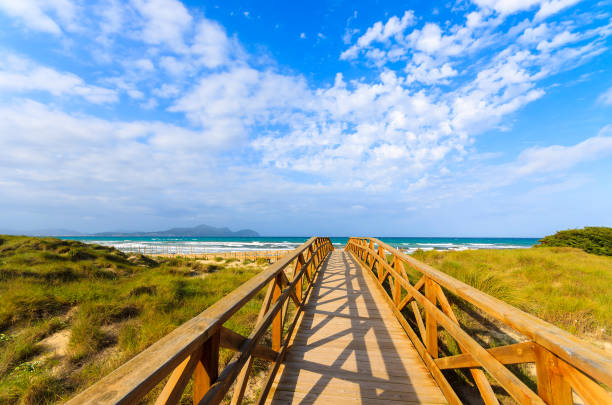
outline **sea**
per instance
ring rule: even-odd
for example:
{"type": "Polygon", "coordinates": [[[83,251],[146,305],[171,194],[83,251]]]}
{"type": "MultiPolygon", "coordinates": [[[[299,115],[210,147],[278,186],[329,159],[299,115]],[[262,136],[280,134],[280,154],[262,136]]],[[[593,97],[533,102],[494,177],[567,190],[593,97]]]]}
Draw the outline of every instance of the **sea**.
{"type": "MultiPolygon", "coordinates": [[[[173,253],[203,253],[249,251],[293,250],[306,241],[309,237],[228,237],[224,238],[216,237],[106,237],[84,236],[82,237],[64,237],[63,239],[78,240],[87,243],[92,243],[114,247],[125,252],[144,251],[148,253],[164,252],[173,253]]],[[[472,249],[507,249],[528,248],[537,243],[538,238],[469,238],[447,237],[379,237],[380,240],[407,253],[412,253],[418,249],[425,250],[449,250],[456,251],[472,249]]],[[[348,241],[348,237],[332,237],[331,241],[336,248],[343,248],[348,241]]]]}

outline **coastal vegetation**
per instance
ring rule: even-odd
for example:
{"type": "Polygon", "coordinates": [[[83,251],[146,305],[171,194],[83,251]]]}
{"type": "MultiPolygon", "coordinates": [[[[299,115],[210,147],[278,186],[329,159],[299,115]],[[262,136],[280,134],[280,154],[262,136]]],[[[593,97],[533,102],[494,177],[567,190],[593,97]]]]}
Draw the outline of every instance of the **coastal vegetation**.
{"type": "Polygon", "coordinates": [[[560,231],[553,235],[547,236],[539,241],[539,246],[554,247],[572,247],[581,249],[589,253],[600,255],[612,256],[612,228],[608,227],[586,227],[582,229],[575,229],[560,231]]]}
{"type": "Polygon", "coordinates": [[[612,258],[590,254],[576,248],[560,247],[543,247],[539,248],[504,250],[430,251],[416,251],[414,257],[474,287],[581,337],[612,341],[612,296],[610,292],[612,288],[612,258]]]}
{"type": "MultiPolygon", "coordinates": [[[[612,287],[612,257],[590,254],[580,249],[565,247],[541,247],[527,249],[505,250],[428,251],[415,251],[414,257],[484,292],[570,332],[607,352],[612,348],[612,297],[609,293],[612,287]]],[[[446,295],[457,318],[463,329],[483,347],[497,347],[516,343],[526,340],[523,336],[477,307],[447,291],[446,295]]],[[[480,398],[473,379],[466,368],[446,371],[446,376],[463,400],[467,403],[481,403],[474,398],[480,398]]],[[[506,366],[532,390],[537,391],[535,364],[526,363],[506,366]]],[[[440,351],[446,355],[457,355],[462,352],[456,342],[446,330],[439,330],[440,351]]],[[[489,382],[501,404],[516,403],[501,386],[499,382],[489,377],[489,382]]],[[[413,282],[421,277],[412,268],[406,269],[413,282]]]]}
{"type": "MultiPolygon", "coordinates": [[[[162,258],[137,254],[127,255],[113,248],[51,238],[0,236],[0,344],[0,403],[30,404],[62,402],[107,374],[265,268],[267,260],[253,261],[219,257],[203,260],[182,257],[162,258]]],[[[543,247],[509,250],[417,251],[415,257],[491,295],[599,345],[612,342],[612,297],[609,293],[612,282],[612,257],[592,254],[575,247],[543,247]]],[[[497,336],[495,341],[483,341],[491,336],[492,323],[478,318],[477,309],[467,307],[449,293],[449,298],[462,325],[486,347],[511,343],[497,336]]],[[[257,316],[262,297],[258,295],[224,325],[247,336],[257,316]]],[[[451,339],[441,332],[442,347],[451,355],[460,351],[451,339]]],[[[517,374],[533,387],[533,372],[516,365],[517,374]]],[[[228,362],[232,352],[224,351],[220,362],[228,362]]],[[[255,370],[261,370],[264,366],[256,363],[255,370]]],[[[459,375],[466,382],[469,378],[465,375],[459,375]]]]}
{"type": "MultiPolygon", "coordinates": [[[[15,403],[32,404],[61,402],[88,386],[218,300],[264,268],[267,264],[224,259],[207,261],[183,258],[152,258],[141,255],[127,255],[112,248],[50,238],[0,236],[0,366],[0,403],[15,403]]],[[[248,334],[256,318],[262,297],[256,297],[224,325],[242,334],[248,334]]],[[[226,352],[222,362],[230,360],[230,352],[226,352]]]]}

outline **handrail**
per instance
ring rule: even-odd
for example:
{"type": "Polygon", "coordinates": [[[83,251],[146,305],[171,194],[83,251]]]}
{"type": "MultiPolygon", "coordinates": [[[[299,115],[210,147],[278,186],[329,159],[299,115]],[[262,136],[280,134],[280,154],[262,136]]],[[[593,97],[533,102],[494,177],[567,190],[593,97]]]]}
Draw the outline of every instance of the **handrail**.
{"type": "Polygon", "coordinates": [[[267,392],[285,352],[290,334],[294,327],[320,267],[333,248],[329,238],[312,237],[298,248],[283,257],[198,315],[185,323],[84,391],[70,400],[67,404],[135,404],[166,377],[171,375],[155,404],[178,403],[185,387],[193,374],[194,380],[194,404],[218,404],[232,385],[236,381],[232,404],[241,404],[254,355],[275,362],[268,375],[265,392],[267,392]],[[249,336],[245,337],[224,327],[224,323],[267,285],[268,287],[255,327],[249,336]],[[225,347],[236,351],[234,356],[219,375],[218,369],[219,347],[225,347]],[[283,340],[283,329],[286,321],[288,298],[296,304],[296,310],[287,333],[283,340]],[[272,324],[272,348],[258,342],[272,324]],[[292,275],[287,275],[284,270],[294,263],[292,275]]]}
{"type": "Polygon", "coordinates": [[[572,404],[572,390],[588,404],[612,404],[612,396],[601,384],[612,387],[612,357],[557,327],[507,304],[403,253],[375,238],[349,238],[346,248],[370,275],[376,279],[387,300],[435,379],[451,404],[461,402],[440,370],[468,367],[485,403],[499,403],[481,367],[485,369],[504,389],[520,403],[572,404]],[[462,329],[442,288],[470,303],[493,318],[512,328],[526,337],[529,341],[500,347],[485,349],[462,329]],[[504,364],[536,362],[538,391],[537,395],[516,377],[504,364]],[[463,354],[438,358],[438,324],[455,339],[463,354]],[[422,274],[422,278],[413,285],[408,279],[404,263],[422,274]],[[383,287],[387,279],[392,292],[388,293],[383,287]],[[423,322],[419,304],[423,310],[426,318],[423,322]],[[407,314],[415,328],[406,321],[407,314]],[[412,313],[403,309],[411,307],[412,313]],[[387,256],[393,257],[390,264],[387,256]]]}

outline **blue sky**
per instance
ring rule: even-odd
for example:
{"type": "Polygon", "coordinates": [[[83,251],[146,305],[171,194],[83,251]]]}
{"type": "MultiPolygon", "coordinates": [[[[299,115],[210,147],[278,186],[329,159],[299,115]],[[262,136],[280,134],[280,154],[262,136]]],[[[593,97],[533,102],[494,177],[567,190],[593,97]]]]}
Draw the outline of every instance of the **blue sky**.
{"type": "Polygon", "coordinates": [[[484,0],[435,2],[349,1],[281,2],[142,0],[0,0],[0,229],[68,228],[84,231],[159,229],[203,223],[253,229],[267,235],[493,236],[541,236],[564,228],[612,224],[612,1],[561,0],[484,0]]]}

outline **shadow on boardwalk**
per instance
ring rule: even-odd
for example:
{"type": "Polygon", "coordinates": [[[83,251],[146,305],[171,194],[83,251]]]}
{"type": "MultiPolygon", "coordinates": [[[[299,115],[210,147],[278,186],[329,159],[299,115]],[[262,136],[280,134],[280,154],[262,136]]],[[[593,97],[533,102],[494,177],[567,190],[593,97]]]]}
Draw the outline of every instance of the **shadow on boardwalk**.
{"type": "Polygon", "coordinates": [[[362,403],[366,404],[425,403],[446,404],[445,399],[400,325],[371,280],[366,278],[357,264],[347,252],[335,250],[323,267],[305,310],[303,317],[268,400],[271,404],[299,403],[303,404],[320,403],[362,403]]]}

